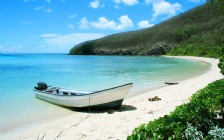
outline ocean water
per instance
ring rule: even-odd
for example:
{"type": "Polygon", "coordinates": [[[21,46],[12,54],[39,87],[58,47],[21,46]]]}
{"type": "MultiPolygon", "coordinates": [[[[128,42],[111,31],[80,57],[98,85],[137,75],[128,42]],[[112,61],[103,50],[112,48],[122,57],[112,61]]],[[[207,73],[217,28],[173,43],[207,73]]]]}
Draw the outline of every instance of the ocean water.
{"type": "Polygon", "coordinates": [[[37,122],[69,113],[67,109],[51,104],[45,102],[35,98],[33,91],[33,87],[40,81],[43,81],[50,85],[83,90],[98,90],[108,88],[119,85],[132,82],[134,86],[127,96],[128,97],[137,95],[143,93],[144,91],[159,87],[164,86],[164,82],[179,82],[185,79],[193,77],[203,73],[209,69],[210,65],[205,63],[201,63],[194,61],[182,59],[161,57],[131,56],[74,56],[55,54],[2,54],[0,57],[0,133],[2,133],[28,124],[37,122]]]}

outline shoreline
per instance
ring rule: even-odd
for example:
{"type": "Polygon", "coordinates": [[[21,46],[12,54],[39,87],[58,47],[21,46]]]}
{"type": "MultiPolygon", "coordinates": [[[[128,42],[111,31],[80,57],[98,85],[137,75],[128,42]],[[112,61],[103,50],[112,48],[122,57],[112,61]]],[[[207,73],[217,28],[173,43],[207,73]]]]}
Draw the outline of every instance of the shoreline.
{"type": "MultiPolygon", "coordinates": [[[[13,132],[12,133],[0,134],[0,139],[34,139],[40,138],[49,139],[115,139],[125,139],[131,134],[133,129],[143,123],[149,123],[147,122],[168,114],[175,109],[176,106],[183,104],[188,102],[188,98],[198,90],[205,87],[208,84],[216,80],[224,78],[224,76],[220,74],[220,70],[217,65],[219,60],[211,58],[191,57],[183,57],[177,56],[176,58],[190,59],[204,63],[211,63],[211,68],[205,73],[196,77],[182,81],[182,82],[176,85],[166,86],[146,92],[140,95],[126,98],[123,103],[121,109],[117,111],[111,110],[107,111],[95,112],[87,113],[89,112],[80,112],[69,115],[56,120],[54,120],[29,127],[29,129],[24,128],[24,129],[13,132]],[[148,101],[148,98],[151,98],[157,96],[163,100],[152,102],[148,101]]],[[[173,56],[164,56],[167,57],[175,57],[173,56]]]]}

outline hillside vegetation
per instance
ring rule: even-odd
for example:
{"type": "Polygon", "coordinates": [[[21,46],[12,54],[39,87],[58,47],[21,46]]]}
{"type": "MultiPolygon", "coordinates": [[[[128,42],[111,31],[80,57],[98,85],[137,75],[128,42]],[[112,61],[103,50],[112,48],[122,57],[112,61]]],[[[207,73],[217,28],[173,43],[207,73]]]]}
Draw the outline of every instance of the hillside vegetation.
{"type": "Polygon", "coordinates": [[[173,17],[165,21],[150,28],[134,31],[121,33],[108,36],[95,40],[91,41],[87,41],[79,44],[75,46],[70,50],[69,54],[96,55],[161,55],[165,54],[178,55],[188,55],[203,56],[218,57],[224,53],[224,10],[222,2],[218,2],[208,3],[190,10],[175,17],[173,17]]]}

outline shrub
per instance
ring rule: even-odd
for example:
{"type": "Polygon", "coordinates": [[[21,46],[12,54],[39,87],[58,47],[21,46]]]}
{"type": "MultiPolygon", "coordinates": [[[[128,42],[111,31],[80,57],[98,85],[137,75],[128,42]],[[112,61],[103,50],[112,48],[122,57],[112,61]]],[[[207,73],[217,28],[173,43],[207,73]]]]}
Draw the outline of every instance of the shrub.
{"type": "Polygon", "coordinates": [[[150,122],[147,124],[143,124],[133,130],[132,134],[126,139],[133,140],[141,140],[145,139],[154,140],[170,139],[174,140],[189,139],[203,139],[203,135],[207,139],[211,139],[222,138],[224,129],[223,130],[224,124],[224,79],[213,82],[206,87],[204,89],[200,90],[194,94],[191,98],[189,103],[179,106],[170,114],[150,122]]]}
{"type": "Polygon", "coordinates": [[[194,127],[190,124],[188,124],[187,129],[185,131],[185,136],[187,139],[194,140],[199,140],[203,139],[203,133],[202,132],[197,130],[197,127],[194,127]]]}
{"type": "Polygon", "coordinates": [[[220,59],[219,64],[218,65],[221,70],[221,72],[224,76],[224,57],[223,55],[220,59]]]}
{"type": "Polygon", "coordinates": [[[219,140],[223,140],[224,138],[224,128],[222,128],[222,129],[217,126],[215,127],[213,127],[208,133],[207,139],[219,140]]]}

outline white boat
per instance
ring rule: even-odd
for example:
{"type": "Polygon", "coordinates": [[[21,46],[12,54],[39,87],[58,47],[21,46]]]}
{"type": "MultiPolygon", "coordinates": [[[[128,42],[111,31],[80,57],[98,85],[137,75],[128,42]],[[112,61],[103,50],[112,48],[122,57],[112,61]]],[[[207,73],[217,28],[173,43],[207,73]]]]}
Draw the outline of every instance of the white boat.
{"type": "Polygon", "coordinates": [[[123,100],[125,96],[131,88],[132,87],[132,83],[128,83],[128,84],[121,85],[119,86],[93,92],[89,91],[84,91],[67,89],[58,87],[48,87],[43,90],[38,89],[36,86],[34,90],[36,98],[38,98],[51,103],[63,106],[70,107],[83,108],[88,107],[92,107],[109,108],[118,109],[121,107],[123,100]]]}

